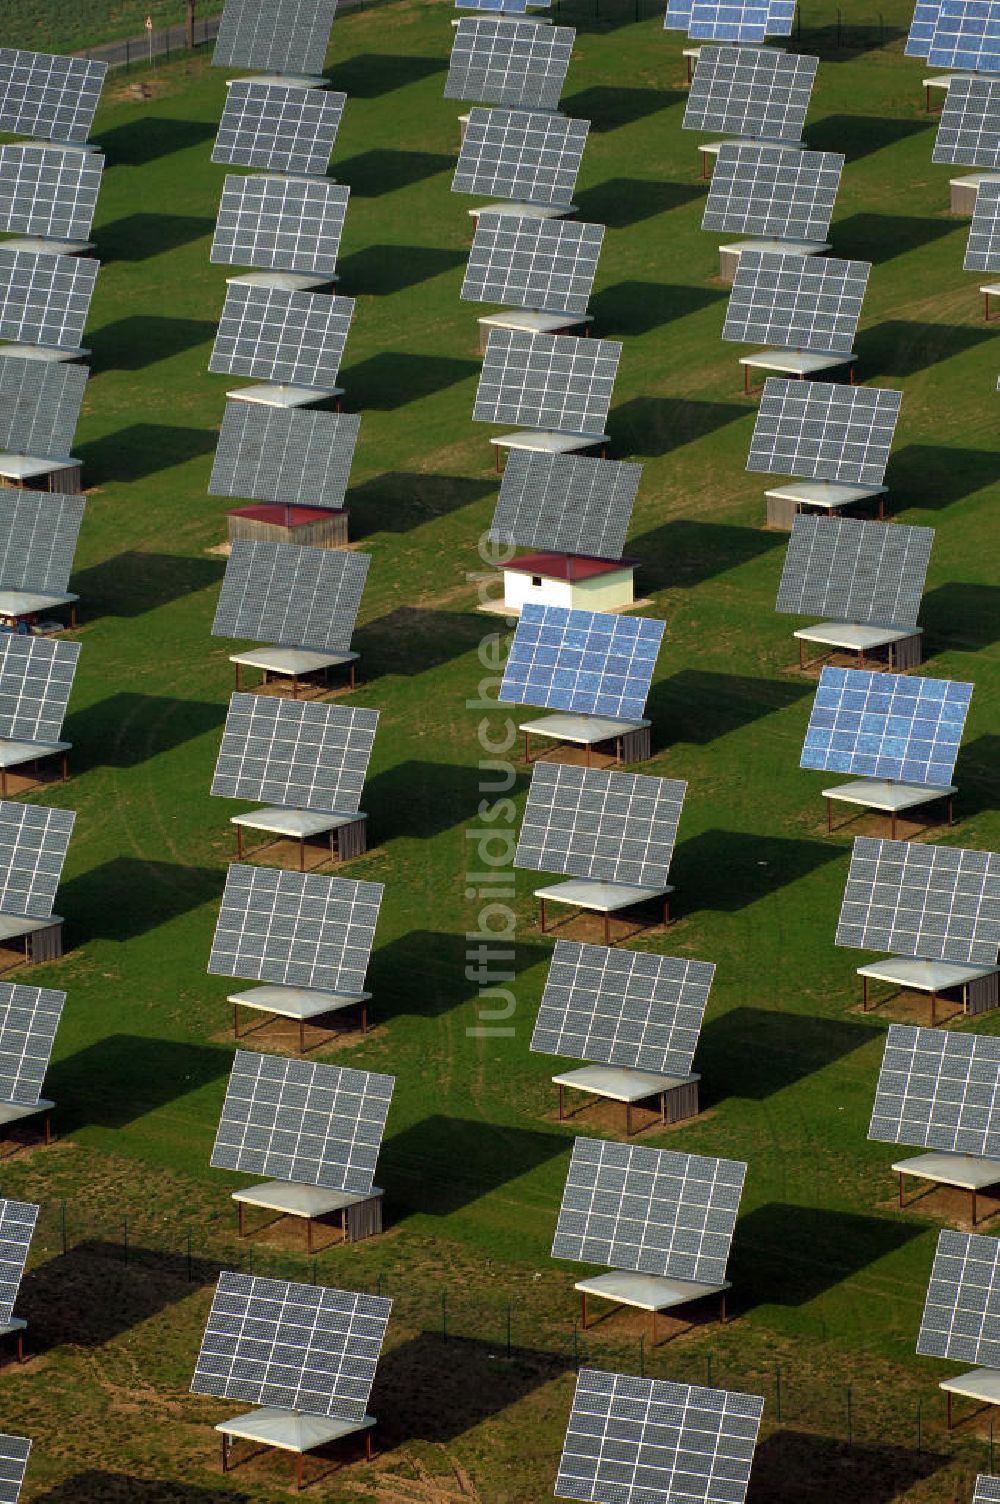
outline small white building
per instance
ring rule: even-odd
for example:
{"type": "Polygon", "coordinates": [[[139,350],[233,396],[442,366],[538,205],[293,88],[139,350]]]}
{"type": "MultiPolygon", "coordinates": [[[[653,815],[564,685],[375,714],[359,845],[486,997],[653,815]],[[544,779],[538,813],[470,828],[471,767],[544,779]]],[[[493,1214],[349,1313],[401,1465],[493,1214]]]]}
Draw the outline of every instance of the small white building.
{"type": "Polygon", "coordinates": [[[635,561],[625,560],[612,561],[577,555],[540,552],[518,556],[502,566],[504,581],[504,608],[507,614],[519,614],[525,604],[551,605],[594,611],[614,611],[628,608],[634,604],[634,581],[635,561]]]}

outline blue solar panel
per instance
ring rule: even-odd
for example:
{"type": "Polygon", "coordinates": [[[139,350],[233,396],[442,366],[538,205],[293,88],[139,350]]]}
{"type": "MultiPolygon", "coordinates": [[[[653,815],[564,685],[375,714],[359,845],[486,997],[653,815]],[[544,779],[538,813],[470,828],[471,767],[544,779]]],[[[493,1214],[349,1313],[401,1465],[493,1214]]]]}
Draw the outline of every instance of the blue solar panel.
{"type": "Polygon", "coordinates": [[[692,0],[690,21],[688,29],[691,39],[753,43],[763,43],[769,31],[770,6],[767,0],[692,0]]]}
{"type": "Polygon", "coordinates": [[[989,73],[1000,73],[1000,0],[941,0],[940,9],[928,52],[928,61],[931,66],[969,69],[989,73]]]}
{"type": "Polygon", "coordinates": [[[692,0],[668,0],[663,29],[687,31],[690,21],[692,0]]]}
{"type": "Polygon", "coordinates": [[[665,625],[661,621],[549,606],[525,605],[522,609],[498,697],[500,701],[574,712],[630,719],[642,718],[665,625]]]}
{"type": "Polygon", "coordinates": [[[928,53],[940,10],[941,0],[917,0],[905,48],[905,55],[926,58],[928,53]]]}
{"type": "Polygon", "coordinates": [[[795,14],[796,0],[770,0],[768,24],[768,34],[786,36],[791,35],[795,14]]]}
{"type": "Polygon", "coordinates": [[[950,785],[974,685],[967,683],[827,667],[822,670],[800,761],[800,767],[941,787],[950,785]]]}
{"type": "MultiPolygon", "coordinates": [[[[489,12],[494,13],[501,12],[509,14],[524,14],[527,9],[528,0],[455,0],[455,8],[462,9],[489,12]]],[[[533,3],[545,3],[545,0],[533,0],[533,3]]]]}

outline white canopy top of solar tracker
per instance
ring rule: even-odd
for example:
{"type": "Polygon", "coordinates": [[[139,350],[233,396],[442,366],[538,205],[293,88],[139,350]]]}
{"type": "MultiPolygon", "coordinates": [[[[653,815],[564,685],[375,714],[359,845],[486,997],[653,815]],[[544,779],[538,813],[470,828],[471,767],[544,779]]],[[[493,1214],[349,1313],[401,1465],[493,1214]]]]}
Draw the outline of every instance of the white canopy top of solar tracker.
{"type": "Polygon", "coordinates": [[[579,1372],[554,1492],[556,1497],[587,1501],[612,1500],[622,1504],[744,1504],[764,1402],[757,1396],[585,1368],[579,1372]]]}
{"type": "Polygon", "coordinates": [[[915,7],[904,51],[907,56],[927,57],[940,8],[941,0],[915,0],[915,7]]]}
{"type": "Polygon", "coordinates": [[[983,168],[1000,167],[1000,79],[959,77],[954,79],[947,93],[941,114],[932,158],[934,162],[971,165],[983,168]]]}
{"type": "Polygon", "coordinates": [[[860,837],[855,840],[836,936],[837,945],[934,960],[989,966],[996,966],[1000,935],[1000,853],[860,837]]]}
{"type": "Polygon", "coordinates": [[[353,298],[288,291],[272,286],[232,282],[228,286],[218,332],[209,363],[209,371],[272,380],[277,383],[334,389],[355,306],[353,298]]]}
{"type": "Polygon", "coordinates": [[[39,1205],[0,1198],[0,1328],[9,1325],[22,1278],[31,1240],[40,1210],[39,1205]]]}
{"type": "Polygon", "coordinates": [[[916,1348],[917,1354],[1000,1368],[1000,1294],[997,1265],[1000,1258],[1000,1241],[994,1238],[943,1229],[939,1235],[916,1348]]]}
{"type": "Polygon", "coordinates": [[[621,558],[642,471],[641,465],[578,455],[546,455],[512,449],[505,466],[496,510],[488,535],[491,540],[508,544],[614,560],[621,558]]]}
{"type": "Polygon", "coordinates": [[[66,362],[41,362],[0,354],[0,448],[14,453],[60,459],[69,456],[89,373],[87,366],[66,362]]]}
{"type": "Polygon", "coordinates": [[[803,151],[788,147],[725,141],[719,148],[702,222],[703,230],[739,233],[770,238],[826,241],[845,159],[842,153],[803,151]]]}
{"type": "Polygon", "coordinates": [[[0,986],[0,1102],[34,1107],[39,1099],[66,996],[65,992],[2,982],[0,986]]]}
{"type": "Polygon", "coordinates": [[[848,355],[852,350],[872,264],[867,262],[815,257],[746,248],[739,257],[722,333],[723,340],[760,344],[773,344],[794,349],[848,355]]]}
{"type": "Polygon", "coordinates": [[[621,342],[569,336],[534,335],[520,331],[494,328],[490,331],[473,412],[473,421],[524,424],[541,429],[575,434],[602,433],[607,418],[622,348],[621,342]]]}
{"type": "Polygon", "coordinates": [[[928,52],[928,63],[935,67],[968,69],[984,73],[1000,73],[1000,0],[941,0],[928,52]]]}
{"type": "Polygon", "coordinates": [[[208,487],[209,494],[244,497],[264,501],[342,509],[361,422],[359,414],[340,414],[308,409],[288,409],[232,400],[227,403],[208,487]]]}
{"type": "Polygon", "coordinates": [[[269,641],[281,646],[297,646],[332,652],[348,652],[370,560],[368,555],[237,538],[232,545],[211,635],[269,641]]]}
{"type": "Polygon", "coordinates": [[[55,594],[65,593],[71,574],[77,539],[85,507],[84,499],[80,496],[0,488],[0,589],[55,594]]]}
{"type": "Polygon", "coordinates": [[[479,218],[460,296],[463,300],[510,304],[517,307],[583,316],[587,311],[606,227],[574,221],[538,220],[515,215],[479,218]]]}
{"type": "Polygon", "coordinates": [[[452,191],[544,204],[568,204],[572,198],[591,122],[544,113],[475,107],[471,109],[452,184],[452,191]]]}
{"type": "Polygon", "coordinates": [[[55,141],[85,142],[89,133],[108,66],[106,62],[83,58],[50,54],[0,47],[0,131],[55,141]]]}
{"type": "Polygon", "coordinates": [[[819,61],[817,57],[782,53],[766,48],[704,46],[700,51],[688,95],[682,127],[691,130],[733,133],[739,136],[797,141],[801,136],[819,61]]]}
{"type": "Polygon", "coordinates": [[[659,620],[528,603],[522,607],[497,698],[502,702],[530,705],[582,714],[641,720],[666,624],[659,620]]]}
{"type": "Polygon", "coordinates": [[[392,1304],[387,1298],[223,1271],[220,1275],[191,1384],[192,1392],[313,1415],[337,1416],[347,1420],[363,1421],[392,1304]]]}
{"type": "Polygon", "coordinates": [[[322,177],[326,172],[347,97],[343,92],[253,80],[238,79],[231,81],[212,154],[212,162],[322,177]]]}
{"type": "Polygon", "coordinates": [[[322,73],[338,0],[226,0],[212,59],[213,66],[244,68],[311,75],[322,73]]]}
{"type": "Polygon", "coordinates": [[[514,108],[555,110],[564,84],[575,41],[575,28],[526,21],[514,22],[484,17],[463,17],[456,28],[444,94],[446,98],[494,103],[514,108]]]}
{"type": "Polygon", "coordinates": [[[691,40],[707,40],[749,43],[763,43],[768,35],[790,35],[794,13],[794,0],[691,0],[687,30],[691,40]]]}
{"type": "Polygon", "coordinates": [[[104,165],[104,156],[95,152],[70,151],[54,146],[30,145],[5,145],[0,148],[0,230],[24,235],[86,241],[90,234],[104,165]]]}
{"type": "Polygon", "coordinates": [[[75,811],[29,805],[3,800],[0,804],[0,915],[46,920],[51,913],[75,819],[75,811]]]}
{"type": "Polygon", "coordinates": [[[14,634],[0,634],[0,739],[30,742],[58,742],[72,687],[80,651],[80,643],[14,634]]]}
{"type": "Polygon", "coordinates": [[[766,380],[757,415],[746,470],[865,485],[879,485],[883,482],[903,393],[890,389],[771,377],[766,380]]]}
{"type": "Polygon", "coordinates": [[[378,719],[378,711],[358,707],[279,699],[237,692],[231,699],[211,790],[213,795],[262,801],[297,810],[351,813],[358,811],[378,719]]]}
{"type": "Polygon", "coordinates": [[[1000,1158],[1000,1038],[899,1025],[889,1026],[868,1135],[874,1141],[914,1145],[954,1153],[1000,1158]]]}
{"type": "Polygon", "coordinates": [[[213,262],[309,274],[334,276],[350,191],[348,187],[322,179],[229,175],[225,179],[210,257],[213,262]]]}
{"type": "Polygon", "coordinates": [[[18,1504],[32,1443],[29,1439],[9,1434],[0,1434],[0,1504],[18,1504]]]}
{"type": "Polygon", "coordinates": [[[53,348],[74,349],[80,346],[100,263],[90,258],[8,249],[0,243],[0,339],[32,343],[53,348]]]}
{"type": "Polygon", "coordinates": [[[828,518],[799,514],[794,518],[775,607],[776,612],[787,614],[821,614],[841,621],[910,627],[916,626],[935,530],[904,524],[835,517],[828,518]]]}
{"type": "Polygon", "coordinates": [[[554,872],[596,881],[665,888],[687,785],[684,781],[538,761],[534,766],[514,862],[517,868],[554,872]]]}
{"type": "Polygon", "coordinates": [[[978,186],[963,268],[970,271],[1000,272],[1000,182],[986,180],[978,186]]]}
{"type": "Polygon", "coordinates": [[[974,685],[970,683],[830,667],[822,669],[800,760],[801,767],[940,788],[950,785],[974,685]]]}

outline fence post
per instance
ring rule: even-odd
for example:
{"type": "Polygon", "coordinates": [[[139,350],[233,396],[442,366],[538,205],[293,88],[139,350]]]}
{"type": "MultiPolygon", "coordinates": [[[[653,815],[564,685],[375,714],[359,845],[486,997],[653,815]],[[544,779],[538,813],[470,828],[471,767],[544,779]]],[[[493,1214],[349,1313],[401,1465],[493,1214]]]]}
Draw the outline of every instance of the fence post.
{"type": "Polygon", "coordinates": [[[123,1218],[123,1244],[124,1262],[128,1265],[129,1257],[129,1240],[128,1217],[123,1218]]]}
{"type": "Polygon", "coordinates": [[[509,1360],[512,1356],[512,1302],[508,1300],[507,1304],[506,1319],[506,1355],[509,1360]]]}
{"type": "Polygon", "coordinates": [[[189,1229],[187,1236],[186,1259],[187,1278],[188,1282],[192,1282],[193,1274],[192,1251],[192,1235],[189,1229]]]}
{"type": "Polygon", "coordinates": [[[579,1368],[578,1337],[578,1323],[575,1317],[573,1323],[573,1367],[575,1372],[578,1372],[579,1368]]]}
{"type": "Polygon", "coordinates": [[[441,1298],[442,1322],[442,1331],[443,1339],[446,1343],[448,1339],[447,1318],[447,1296],[445,1291],[442,1291],[441,1298]]]}
{"type": "Polygon", "coordinates": [[[779,1363],[775,1370],[776,1415],[776,1418],[779,1423],[782,1421],[782,1400],[781,1377],[781,1368],[779,1363]]]}
{"type": "Polygon", "coordinates": [[[852,1405],[852,1386],[848,1385],[846,1391],[847,1443],[849,1447],[853,1446],[853,1428],[852,1405]]]}
{"type": "Polygon", "coordinates": [[[64,1201],[60,1203],[59,1220],[62,1233],[62,1249],[64,1254],[69,1253],[69,1237],[66,1230],[66,1203],[64,1201]]]}
{"type": "Polygon", "coordinates": [[[880,48],[884,47],[885,37],[885,33],[884,16],[880,11],[879,16],[879,46],[880,48]]]}
{"type": "Polygon", "coordinates": [[[838,7],[837,14],[837,43],[838,49],[842,44],[842,13],[838,7]]]}

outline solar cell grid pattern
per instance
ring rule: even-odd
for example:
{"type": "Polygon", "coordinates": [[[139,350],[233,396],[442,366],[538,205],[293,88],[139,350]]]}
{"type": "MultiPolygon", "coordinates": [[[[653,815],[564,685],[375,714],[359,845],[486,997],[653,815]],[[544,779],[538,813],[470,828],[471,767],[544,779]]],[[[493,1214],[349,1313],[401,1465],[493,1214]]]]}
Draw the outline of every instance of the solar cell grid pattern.
{"type": "Polygon", "coordinates": [[[284,646],[300,646],[335,652],[348,652],[370,560],[369,555],[239,539],[232,544],[212,630],[213,635],[266,641],[284,646]]]}
{"type": "Polygon", "coordinates": [[[7,249],[0,245],[0,339],[37,344],[59,349],[75,349],[80,346],[99,267],[96,259],[7,249]]]}
{"type": "Polygon", "coordinates": [[[665,888],[687,785],[683,781],[612,771],[538,762],[534,766],[514,862],[516,868],[553,872],[605,882],[646,886],[659,889],[665,888]]]}
{"type": "Polygon", "coordinates": [[[538,429],[577,434],[602,434],[607,418],[622,347],[619,341],[531,334],[509,329],[491,329],[473,411],[473,421],[526,424],[538,429]]]}
{"type": "Polygon", "coordinates": [[[985,182],[980,184],[977,193],[964,261],[964,269],[971,271],[982,271],[991,272],[1000,270],[1000,190],[1000,182],[985,182]]]}
{"type": "Polygon", "coordinates": [[[913,16],[904,50],[906,55],[927,58],[933,34],[936,26],[941,0],[916,0],[913,16]]]}
{"type": "Polygon", "coordinates": [[[68,362],[48,363],[0,355],[0,447],[7,451],[43,458],[68,458],[71,449],[89,372],[87,366],[68,362]]]}
{"type": "Polygon", "coordinates": [[[452,191],[546,204],[568,204],[571,200],[586,143],[590,122],[543,113],[474,107],[471,111],[452,183],[452,191]]]}
{"type": "Polygon", "coordinates": [[[743,1162],[576,1137],[552,1248],[552,1256],[624,1270],[715,1285],[723,1283],[746,1171],[743,1162]]]}
{"type": "Polygon", "coordinates": [[[284,384],[334,389],[354,310],[354,298],[283,290],[279,287],[229,283],[209,367],[211,372],[262,378],[284,384]]]}
{"type": "Polygon", "coordinates": [[[23,1274],[28,1251],[40,1208],[34,1204],[5,1199],[0,1201],[0,1326],[6,1326],[10,1321],[23,1274]]]}
{"type": "Polygon", "coordinates": [[[557,109],[569,64],[576,34],[574,28],[465,16],[456,28],[444,92],[446,98],[494,103],[522,109],[557,109]]]}
{"type": "Polygon", "coordinates": [[[272,698],[253,694],[237,693],[232,696],[211,789],[212,795],[261,801],[288,808],[345,813],[358,812],[379,713],[365,708],[272,698]]]}
{"type": "Polygon", "coordinates": [[[359,414],[338,414],[317,410],[273,407],[231,399],[227,402],[208,489],[209,494],[241,497],[264,501],[339,509],[343,508],[361,421],[359,414]]]}
{"type": "Polygon", "coordinates": [[[0,737],[9,740],[43,743],[59,741],[80,652],[80,643],[14,634],[1,634],[0,639],[0,737]]]}
{"type": "Polygon", "coordinates": [[[556,1497],[621,1504],[741,1504],[746,1495],[764,1403],[762,1397],[584,1368],[579,1373],[554,1491],[556,1497]]]}
{"type": "Polygon", "coordinates": [[[394,1084],[393,1076],[237,1050],[210,1162],[213,1167],[266,1176],[287,1182],[340,1189],[363,1195],[370,1193],[394,1084]]]}
{"type": "Polygon", "coordinates": [[[486,12],[500,12],[506,14],[523,14],[527,11],[528,0],[455,0],[455,8],[486,12]]]}
{"type": "Polygon", "coordinates": [[[704,46],[700,52],[689,91],[682,128],[797,141],[801,136],[819,61],[815,56],[784,54],[762,48],[704,46]]]}
{"type": "Polygon", "coordinates": [[[777,238],[826,241],[845,159],[842,153],[805,151],[785,147],[728,142],[721,145],[710,183],[702,229],[777,238]]]}
{"type": "Polygon", "coordinates": [[[987,966],[996,965],[1000,937],[1000,853],[858,837],[855,841],[836,936],[836,944],[942,961],[987,966]]]}
{"type": "Polygon", "coordinates": [[[510,649],[498,697],[500,701],[579,713],[636,719],[643,716],[665,624],[657,620],[528,603],[523,606],[510,649]]]}
{"type": "Polygon", "coordinates": [[[362,993],[382,896],[382,885],[233,863],[229,868],[207,971],[215,974],[350,995],[362,993]]]}
{"type": "Polygon", "coordinates": [[[976,1480],[975,1490],[971,1504],[1000,1504],[1000,1477],[985,1475],[979,1475],[976,1480]]]}
{"type": "Polygon", "coordinates": [[[326,172],[347,97],[341,92],[248,80],[231,81],[212,153],[212,162],[290,173],[300,173],[322,177],[326,172]]]}
{"type": "Polygon", "coordinates": [[[101,154],[30,145],[5,145],[0,148],[0,230],[25,235],[86,241],[90,235],[105,159],[101,154]]]}
{"type": "Polygon", "coordinates": [[[583,316],[587,311],[606,227],[571,221],[539,221],[512,215],[479,218],[461,292],[462,300],[501,304],[583,316]]]}
{"type": "Polygon", "coordinates": [[[5,800],[0,802],[0,914],[7,916],[47,919],[51,914],[75,818],[74,811],[20,804],[5,800]]]}
{"type": "Polygon", "coordinates": [[[664,29],[686,31],[690,22],[691,8],[691,0],[668,0],[664,21],[664,29]]]}
{"type": "Polygon", "coordinates": [[[0,47],[0,132],[66,142],[85,142],[91,127],[108,66],[105,62],[22,50],[0,47]]]}
{"type": "Polygon", "coordinates": [[[613,560],[621,559],[642,470],[641,465],[578,455],[547,455],[511,449],[504,469],[498,501],[489,534],[492,541],[613,560]]]}
{"type": "Polygon", "coordinates": [[[1000,1038],[947,1032],[931,1028],[891,1025],[888,1032],[868,1134],[871,1140],[913,1145],[942,1151],[1000,1158],[1000,1038]]]}
{"type": "Polygon", "coordinates": [[[0,1504],[17,1504],[26,1470],[32,1443],[28,1438],[7,1434],[0,1434],[0,1504]]]}
{"type": "Polygon", "coordinates": [[[310,274],[334,275],[350,191],[346,186],[326,181],[230,175],[225,180],[210,257],[213,262],[310,274]]]}
{"type": "Polygon", "coordinates": [[[33,591],[54,594],[65,593],[71,573],[76,545],[85,505],[83,497],[0,488],[0,589],[33,591]]]}
{"type": "Polygon", "coordinates": [[[731,341],[766,344],[840,354],[851,354],[871,268],[871,263],[746,249],[740,253],[721,337],[731,341]]]}
{"type": "Polygon", "coordinates": [[[214,66],[245,68],[313,75],[322,73],[338,0],[226,0],[212,60],[214,66]]]}
{"type": "Polygon", "coordinates": [[[556,942],[531,1042],[535,1052],[684,1077],[690,1072],[715,972],[714,964],[681,957],[664,956],[567,941],[556,942]]]}
{"type": "Polygon", "coordinates": [[[973,688],[969,683],[829,667],[822,669],[800,760],[801,767],[938,787],[950,786],[973,688]]]}
{"type": "Polygon", "coordinates": [[[688,25],[689,37],[693,40],[709,40],[754,43],[763,43],[771,29],[769,0],[692,0],[688,25]]]}
{"type": "Polygon", "coordinates": [[[29,1106],[36,1104],[39,1099],[66,996],[62,991],[5,983],[0,985],[0,1102],[29,1106]]]}
{"type": "Polygon", "coordinates": [[[896,390],[769,377],[765,382],[750,447],[746,470],[864,485],[880,485],[884,478],[903,393],[896,390]]]}
{"type": "Polygon", "coordinates": [[[984,73],[1000,73],[1000,0],[941,0],[928,52],[929,66],[972,70],[984,73]]]}
{"type": "Polygon", "coordinates": [[[195,1368],[191,1392],[253,1404],[354,1421],[363,1421],[392,1304],[382,1297],[223,1271],[220,1275],[195,1368]]]}
{"type": "Polygon", "coordinates": [[[939,122],[932,160],[940,163],[963,164],[988,168],[1000,166],[1000,79],[980,78],[955,78],[948,89],[939,122]]]}
{"type": "Polygon", "coordinates": [[[794,519],[775,607],[780,614],[819,614],[842,621],[911,627],[916,625],[935,531],[931,528],[842,517],[818,517],[799,514],[794,519]]]}
{"type": "Polygon", "coordinates": [[[1000,1255],[1000,1242],[995,1238],[942,1229],[939,1236],[929,1281],[916,1349],[917,1354],[994,1367],[1000,1366],[1000,1301],[997,1266],[1000,1255]]]}

